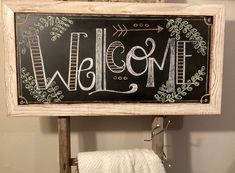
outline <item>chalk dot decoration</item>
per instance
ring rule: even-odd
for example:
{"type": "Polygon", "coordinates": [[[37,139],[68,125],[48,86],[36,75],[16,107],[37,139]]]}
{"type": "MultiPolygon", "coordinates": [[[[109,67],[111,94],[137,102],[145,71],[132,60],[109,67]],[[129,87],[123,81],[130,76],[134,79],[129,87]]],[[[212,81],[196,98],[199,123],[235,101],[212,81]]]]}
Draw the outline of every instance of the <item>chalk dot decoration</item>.
{"type": "Polygon", "coordinates": [[[134,22],[133,27],[137,28],[138,27],[142,27],[140,28],[144,27],[147,28],[151,25],[142,23],[137,24],[139,23],[135,23],[134,22]]]}
{"type": "Polygon", "coordinates": [[[145,25],[142,23],[140,23],[139,26],[142,27],[145,25]]]}
{"type": "Polygon", "coordinates": [[[128,80],[128,77],[126,76],[113,76],[113,80],[117,80],[121,81],[124,80],[124,81],[128,80]]]}
{"type": "Polygon", "coordinates": [[[148,28],[149,26],[149,24],[145,24],[145,27],[148,28]]]}
{"type": "Polygon", "coordinates": [[[211,17],[204,17],[204,21],[206,25],[211,26],[213,23],[213,18],[211,17]]]}
{"type": "Polygon", "coordinates": [[[117,80],[117,76],[113,76],[113,80],[117,80]]]}
{"type": "Polygon", "coordinates": [[[138,27],[138,24],[136,22],[134,25],[133,23],[133,27],[138,27]]]}
{"type": "Polygon", "coordinates": [[[121,81],[123,79],[122,76],[119,76],[118,79],[119,80],[121,81]]]}
{"type": "Polygon", "coordinates": [[[123,80],[128,80],[128,78],[129,77],[125,76],[124,75],[123,80]]]}
{"type": "Polygon", "coordinates": [[[206,94],[204,95],[203,95],[200,101],[202,104],[205,104],[210,102],[210,94],[206,94]]]}
{"type": "Polygon", "coordinates": [[[18,101],[20,105],[28,105],[28,102],[26,98],[22,96],[19,96],[18,101]]]}

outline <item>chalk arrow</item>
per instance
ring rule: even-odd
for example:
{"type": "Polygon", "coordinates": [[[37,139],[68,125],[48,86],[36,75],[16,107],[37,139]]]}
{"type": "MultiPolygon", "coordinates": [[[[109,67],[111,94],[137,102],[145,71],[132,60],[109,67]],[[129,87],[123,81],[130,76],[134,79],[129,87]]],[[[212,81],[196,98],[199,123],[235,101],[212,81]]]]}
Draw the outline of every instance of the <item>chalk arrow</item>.
{"type": "Polygon", "coordinates": [[[158,25],[156,29],[157,33],[160,33],[164,28],[158,25]]]}
{"type": "Polygon", "coordinates": [[[112,27],[116,30],[115,31],[113,35],[113,36],[122,37],[120,36],[124,37],[128,32],[134,32],[149,31],[157,31],[157,33],[160,33],[164,28],[158,25],[156,28],[132,28],[128,29],[124,24],[122,25],[118,24],[117,26],[112,25],[114,26],[112,27]]]}

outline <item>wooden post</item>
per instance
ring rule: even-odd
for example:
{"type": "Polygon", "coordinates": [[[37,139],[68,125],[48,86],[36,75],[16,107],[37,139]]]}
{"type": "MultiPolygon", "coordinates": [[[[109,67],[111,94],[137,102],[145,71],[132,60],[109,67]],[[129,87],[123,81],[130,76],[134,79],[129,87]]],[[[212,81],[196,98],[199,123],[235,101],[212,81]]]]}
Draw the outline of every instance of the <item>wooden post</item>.
{"type": "Polygon", "coordinates": [[[71,152],[70,135],[70,117],[58,117],[58,126],[59,144],[59,155],[60,169],[60,173],[71,173],[70,160],[71,156],[71,152]]]}
{"type": "MultiPolygon", "coordinates": [[[[163,155],[164,151],[163,153],[164,141],[164,134],[163,132],[156,135],[153,135],[152,138],[152,148],[154,152],[158,155],[160,159],[163,159],[163,155]]],[[[152,132],[159,131],[163,130],[164,128],[164,117],[162,117],[158,116],[160,117],[155,117],[152,124],[152,132]]]]}

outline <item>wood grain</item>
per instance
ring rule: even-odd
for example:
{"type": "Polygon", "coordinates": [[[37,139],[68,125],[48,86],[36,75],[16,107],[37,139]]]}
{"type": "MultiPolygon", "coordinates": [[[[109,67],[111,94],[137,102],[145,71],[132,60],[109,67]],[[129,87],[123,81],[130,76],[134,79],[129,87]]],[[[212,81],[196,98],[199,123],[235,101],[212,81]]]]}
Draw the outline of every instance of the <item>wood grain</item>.
{"type": "MultiPolygon", "coordinates": [[[[153,135],[152,138],[152,149],[159,157],[159,158],[163,159],[163,155],[164,151],[163,152],[164,144],[164,133],[159,133],[161,134],[153,135]]],[[[162,117],[158,116],[160,117],[155,117],[152,124],[152,132],[157,131],[159,131],[163,129],[164,127],[164,117],[162,117]]]]}
{"type": "MultiPolygon", "coordinates": [[[[131,2],[134,3],[132,2],[137,3],[152,3],[165,2],[165,0],[89,0],[88,1],[93,2],[131,2]]],[[[79,1],[77,0],[60,0],[63,1],[79,1]]],[[[80,0],[81,1],[86,1],[88,0],[80,0]]]]}
{"type": "Polygon", "coordinates": [[[49,1],[41,2],[37,1],[32,3],[31,1],[11,1],[3,3],[4,35],[5,54],[6,88],[8,114],[15,116],[58,116],[58,112],[62,116],[118,116],[155,115],[209,115],[220,114],[221,110],[222,76],[223,53],[224,37],[224,28],[225,24],[224,13],[224,7],[220,5],[200,5],[178,4],[150,3],[122,3],[118,2],[114,3],[104,2],[79,2],[49,1]],[[206,15],[214,17],[214,27],[211,49],[211,74],[209,91],[210,89],[210,103],[208,104],[187,103],[167,104],[141,103],[127,103],[123,104],[119,103],[110,103],[104,104],[100,103],[78,104],[71,104],[51,105],[47,104],[41,105],[23,105],[19,106],[17,103],[17,90],[15,41],[14,18],[14,12],[51,13],[73,13],[91,15],[110,15],[129,16],[142,15],[146,16],[161,15],[206,15]]]}
{"type": "Polygon", "coordinates": [[[60,169],[60,173],[71,173],[70,161],[71,157],[71,146],[70,141],[71,143],[70,136],[70,118],[68,117],[58,117],[58,127],[59,145],[59,155],[60,169]]]}

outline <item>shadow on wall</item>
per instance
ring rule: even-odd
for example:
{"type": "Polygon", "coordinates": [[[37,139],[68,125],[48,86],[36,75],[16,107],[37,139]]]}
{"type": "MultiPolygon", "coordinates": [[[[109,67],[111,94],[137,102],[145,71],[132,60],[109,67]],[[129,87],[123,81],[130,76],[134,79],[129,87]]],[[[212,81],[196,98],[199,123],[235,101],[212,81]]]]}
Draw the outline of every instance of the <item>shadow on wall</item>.
{"type": "MultiPolygon", "coordinates": [[[[154,117],[114,117],[108,116],[110,117],[72,117],[70,118],[71,124],[71,133],[73,134],[77,134],[76,139],[77,137],[79,149],[78,151],[93,151],[97,150],[97,133],[100,132],[106,132],[110,133],[114,132],[120,132],[124,133],[133,132],[137,132],[150,131],[153,118],[154,117]]],[[[57,133],[57,118],[55,117],[41,117],[40,120],[41,129],[42,133],[57,133]]],[[[136,143],[140,142],[141,139],[136,139],[136,143]]],[[[71,138],[72,142],[73,144],[73,138],[71,138]]],[[[108,140],[112,140],[112,138],[110,139],[105,139],[108,140]]],[[[113,148],[110,145],[109,148],[113,148]]],[[[114,141],[118,139],[113,139],[114,141]]],[[[116,136],[117,138],[117,135],[112,136],[116,136]]],[[[149,135],[150,137],[150,132],[149,135]]]]}
{"type": "MultiPolygon", "coordinates": [[[[113,117],[110,116],[106,117],[71,117],[71,132],[75,132],[96,131],[139,131],[150,130],[153,117],[135,117],[137,116],[131,117],[113,117]]],[[[41,129],[42,133],[57,133],[57,117],[41,117],[40,119],[41,129]]]]}

